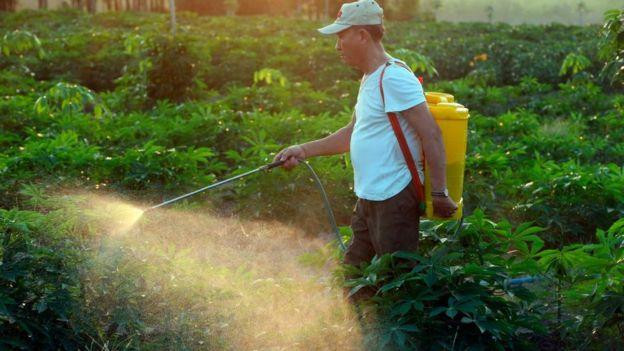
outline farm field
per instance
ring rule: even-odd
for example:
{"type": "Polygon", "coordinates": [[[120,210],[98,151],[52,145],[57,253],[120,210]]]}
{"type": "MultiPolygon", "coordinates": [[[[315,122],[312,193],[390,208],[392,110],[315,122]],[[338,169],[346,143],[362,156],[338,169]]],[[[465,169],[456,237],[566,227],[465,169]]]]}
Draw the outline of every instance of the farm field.
{"type": "MultiPolygon", "coordinates": [[[[264,17],[203,17],[180,12],[176,37],[168,36],[169,22],[165,14],[107,13],[94,15],[65,10],[0,13],[0,348],[13,349],[164,350],[290,350],[463,349],[618,350],[624,348],[624,98],[621,73],[622,61],[622,11],[611,12],[604,26],[520,25],[473,23],[389,22],[385,45],[387,52],[406,61],[423,80],[424,90],[450,93],[470,110],[468,149],[464,185],[464,222],[421,221],[422,245],[418,252],[381,256],[364,268],[339,265],[341,255],[326,218],[319,192],[305,167],[259,174],[169,207],[143,213],[139,210],[270,162],[282,147],[326,136],[350,122],[361,76],[340,62],[334,48],[335,39],[316,35],[320,22],[264,17]],[[356,290],[371,286],[380,292],[359,311],[342,298],[343,288],[356,290]],[[527,283],[511,284],[511,279],[526,277],[527,283]]],[[[324,184],[345,240],[355,199],[350,158],[346,155],[309,159],[324,184]]]]}

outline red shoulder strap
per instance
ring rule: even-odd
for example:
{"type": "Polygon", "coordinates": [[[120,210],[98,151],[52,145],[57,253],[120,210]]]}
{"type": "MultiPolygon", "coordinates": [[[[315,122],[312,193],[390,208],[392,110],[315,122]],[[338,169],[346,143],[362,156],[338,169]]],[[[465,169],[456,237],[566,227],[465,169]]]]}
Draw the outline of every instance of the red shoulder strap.
{"type": "MultiPolygon", "coordinates": [[[[388,112],[387,115],[400,147],[412,177],[412,183],[421,205],[424,205],[425,201],[423,186],[418,173],[417,168],[407,143],[403,132],[401,128],[397,117],[395,113],[388,112]]],[[[386,68],[392,63],[387,62],[381,73],[379,81],[379,85],[381,93],[382,101],[385,107],[385,98],[382,83],[386,68]]],[[[425,164],[424,153],[422,158],[423,164],[425,164]]]]}

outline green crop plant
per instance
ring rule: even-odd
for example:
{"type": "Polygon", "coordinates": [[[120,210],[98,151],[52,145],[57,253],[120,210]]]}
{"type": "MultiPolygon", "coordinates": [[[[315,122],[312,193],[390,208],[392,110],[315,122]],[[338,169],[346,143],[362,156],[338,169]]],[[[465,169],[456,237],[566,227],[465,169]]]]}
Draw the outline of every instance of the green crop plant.
{"type": "Polygon", "coordinates": [[[605,12],[605,23],[603,27],[600,45],[600,56],[605,62],[600,75],[608,82],[613,85],[616,82],[622,81],[622,67],[624,67],[624,40],[622,34],[624,30],[624,11],[615,9],[605,12]]]}
{"type": "Polygon", "coordinates": [[[538,322],[541,313],[535,302],[536,296],[523,287],[509,285],[510,274],[537,273],[539,268],[534,258],[541,250],[544,242],[535,234],[545,230],[525,223],[513,230],[507,222],[496,223],[484,217],[483,212],[475,212],[458,232],[457,224],[435,225],[425,222],[423,230],[424,238],[422,249],[415,253],[401,252],[374,258],[368,266],[349,268],[346,273],[354,277],[345,281],[352,294],[361,289],[374,288],[377,292],[372,299],[382,324],[367,325],[371,330],[370,347],[388,349],[432,349],[449,350],[476,347],[492,349],[531,349],[531,339],[546,332],[538,322]]]}
{"type": "Polygon", "coordinates": [[[270,86],[274,81],[280,85],[280,86],[285,87],[288,81],[282,72],[277,69],[268,68],[264,68],[255,72],[254,71],[253,80],[254,84],[261,83],[259,82],[264,82],[270,86]]]}
{"type": "Polygon", "coordinates": [[[77,348],[81,340],[81,330],[70,322],[80,309],[76,299],[80,292],[79,288],[78,269],[81,258],[68,241],[63,239],[63,234],[46,225],[46,216],[35,212],[2,209],[0,213],[0,259],[2,263],[0,267],[0,329],[2,333],[0,344],[5,349],[52,348],[63,348],[68,349],[77,348]]]}
{"type": "Polygon", "coordinates": [[[411,51],[412,50],[402,48],[402,49],[393,50],[393,54],[397,57],[405,61],[412,71],[416,73],[427,74],[428,77],[432,77],[438,75],[438,72],[434,66],[433,62],[427,57],[419,53],[411,51]]]}
{"type": "Polygon", "coordinates": [[[573,76],[577,75],[582,72],[586,69],[591,66],[592,62],[588,58],[581,54],[571,53],[567,55],[562,63],[559,75],[564,76],[569,75],[573,76]]]}
{"type": "Polygon", "coordinates": [[[50,114],[54,112],[59,112],[63,114],[71,115],[78,112],[82,112],[93,111],[94,117],[101,117],[106,109],[102,104],[96,102],[95,95],[90,89],[74,84],[69,84],[61,82],[52,87],[47,93],[43,95],[35,102],[34,107],[36,113],[43,114],[50,114]]]}
{"type": "Polygon", "coordinates": [[[0,67],[4,69],[8,68],[17,71],[24,76],[35,76],[30,67],[30,60],[24,60],[24,56],[30,54],[34,53],[33,61],[45,59],[45,51],[42,46],[40,39],[33,33],[25,30],[15,29],[4,34],[0,39],[0,67]]]}
{"type": "Polygon", "coordinates": [[[14,31],[4,34],[0,43],[0,51],[3,55],[8,57],[16,55],[20,55],[32,50],[36,51],[39,58],[43,58],[45,54],[42,48],[41,42],[37,36],[30,32],[21,30],[14,30],[14,31]]]}

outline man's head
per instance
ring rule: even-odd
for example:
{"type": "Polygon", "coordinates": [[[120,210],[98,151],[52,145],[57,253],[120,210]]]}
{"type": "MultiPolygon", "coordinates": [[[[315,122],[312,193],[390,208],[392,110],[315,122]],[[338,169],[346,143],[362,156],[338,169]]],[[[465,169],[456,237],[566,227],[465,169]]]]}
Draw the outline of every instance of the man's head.
{"type": "Polygon", "coordinates": [[[348,64],[354,66],[360,66],[359,62],[364,59],[371,46],[379,45],[384,33],[383,20],[383,9],[373,0],[360,0],[355,2],[347,3],[342,6],[334,23],[319,29],[319,32],[326,35],[336,34],[338,37],[336,45],[336,49],[340,52],[341,58],[348,64]]]}
{"type": "Polygon", "coordinates": [[[337,39],[335,48],[340,52],[340,56],[343,61],[349,65],[357,68],[361,68],[363,63],[367,58],[370,52],[370,48],[380,44],[381,39],[383,35],[383,25],[355,25],[337,33],[337,39]]]}

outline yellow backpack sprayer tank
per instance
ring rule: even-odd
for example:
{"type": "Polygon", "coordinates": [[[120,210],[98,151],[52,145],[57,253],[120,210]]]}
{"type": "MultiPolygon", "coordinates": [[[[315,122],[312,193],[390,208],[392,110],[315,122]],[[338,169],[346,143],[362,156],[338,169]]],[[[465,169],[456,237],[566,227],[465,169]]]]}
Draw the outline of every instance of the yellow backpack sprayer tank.
{"type": "MultiPolygon", "coordinates": [[[[431,188],[429,172],[429,167],[425,167],[425,182],[424,187],[418,174],[414,159],[408,146],[398,120],[397,113],[387,111],[387,116],[398,142],[400,148],[412,177],[412,184],[417,197],[426,201],[420,203],[420,215],[432,219],[461,219],[463,214],[463,200],[462,196],[463,186],[463,176],[465,165],[465,159],[467,143],[467,124],[469,116],[468,111],[464,106],[454,102],[454,97],[449,94],[434,92],[427,92],[425,96],[431,114],[441,130],[446,156],[446,181],[449,195],[459,207],[450,218],[437,218],[434,214],[431,193],[431,188]]],[[[379,87],[383,104],[385,105],[385,98],[383,86],[383,79],[386,68],[395,63],[411,72],[411,68],[400,62],[387,61],[380,75],[379,82],[379,87]]],[[[424,153],[422,158],[427,161],[424,153]]]]}
{"type": "MultiPolygon", "coordinates": [[[[430,111],[435,120],[442,131],[443,141],[446,154],[446,180],[449,196],[458,204],[458,209],[451,218],[444,219],[455,219],[459,220],[462,216],[463,210],[463,199],[462,195],[467,144],[467,131],[469,115],[469,110],[459,103],[454,102],[454,98],[452,95],[438,92],[426,92],[425,96],[430,111]]],[[[426,210],[426,217],[432,219],[439,219],[433,215],[433,208],[431,194],[431,186],[429,174],[429,168],[425,166],[425,188],[426,210]]]]}

